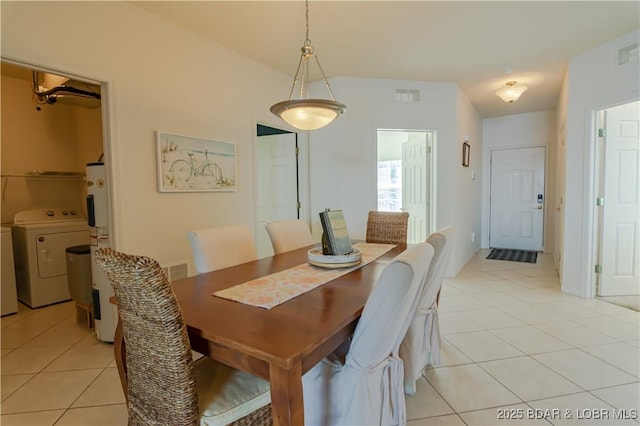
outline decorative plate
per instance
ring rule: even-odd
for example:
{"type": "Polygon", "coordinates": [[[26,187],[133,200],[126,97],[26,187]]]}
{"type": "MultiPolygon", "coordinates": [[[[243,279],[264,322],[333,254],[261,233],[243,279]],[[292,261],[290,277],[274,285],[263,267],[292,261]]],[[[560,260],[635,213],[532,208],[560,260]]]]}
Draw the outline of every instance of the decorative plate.
{"type": "Polygon", "coordinates": [[[347,267],[359,264],[362,260],[362,254],[358,249],[354,248],[353,252],[343,255],[326,255],[322,254],[322,247],[316,247],[307,251],[309,263],[319,266],[326,267],[347,267]],[[332,266],[325,266],[330,265],[332,266]]]}
{"type": "Polygon", "coordinates": [[[339,263],[330,263],[318,262],[309,260],[309,264],[315,266],[332,269],[342,268],[346,268],[358,265],[362,262],[362,259],[359,260],[351,262],[339,263]]]}

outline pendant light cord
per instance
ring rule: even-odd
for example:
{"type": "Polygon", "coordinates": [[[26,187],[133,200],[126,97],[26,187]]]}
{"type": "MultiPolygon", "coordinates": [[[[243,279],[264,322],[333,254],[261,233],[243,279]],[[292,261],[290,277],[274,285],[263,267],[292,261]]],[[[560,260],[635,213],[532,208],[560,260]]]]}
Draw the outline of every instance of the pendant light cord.
{"type": "Polygon", "coordinates": [[[313,130],[323,127],[331,122],[346,111],[346,105],[336,101],[328,81],[311,44],[309,37],[309,0],[305,0],[306,39],[301,49],[302,53],[296,71],[288,100],[276,103],[270,108],[271,112],[281,118],[293,127],[303,130],[313,130]],[[329,93],[331,100],[319,98],[310,100],[308,91],[309,81],[309,62],[314,58],[325,86],[329,93]],[[299,99],[295,100],[292,98],[299,81],[300,85],[299,92],[299,99]]]}
{"type": "Polygon", "coordinates": [[[308,96],[309,65],[308,60],[313,57],[317,66],[321,74],[324,84],[331,98],[335,102],[336,100],[328,81],[317,56],[314,52],[309,36],[309,4],[308,0],[305,0],[306,39],[302,48],[301,47],[302,54],[295,74],[294,79],[289,96],[289,100],[292,100],[296,87],[300,81],[299,96],[300,100],[308,96]],[[299,78],[302,70],[302,76],[300,80],[299,78]]]}
{"type": "Polygon", "coordinates": [[[311,43],[309,37],[309,9],[308,0],[305,0],[305,6],[306,26],[306,36],[305,45],[311,45],[311,43]]]}

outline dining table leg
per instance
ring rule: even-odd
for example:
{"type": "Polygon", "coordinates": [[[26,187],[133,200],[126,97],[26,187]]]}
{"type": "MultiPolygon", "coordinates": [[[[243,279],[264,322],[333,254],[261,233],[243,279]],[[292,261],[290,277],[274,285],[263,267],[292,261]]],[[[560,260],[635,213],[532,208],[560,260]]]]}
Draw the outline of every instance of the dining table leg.
{"type": "Polygon", "coordinates": [[[304,425],[304,411],[302,381],[302,368],[301,363],[296,363],[289,370],[273,364],[269,365],[269,376],[271,391],[271,406],[272,410],[273,424],[277,426],[283,425],[292,426],[304,425]]]}

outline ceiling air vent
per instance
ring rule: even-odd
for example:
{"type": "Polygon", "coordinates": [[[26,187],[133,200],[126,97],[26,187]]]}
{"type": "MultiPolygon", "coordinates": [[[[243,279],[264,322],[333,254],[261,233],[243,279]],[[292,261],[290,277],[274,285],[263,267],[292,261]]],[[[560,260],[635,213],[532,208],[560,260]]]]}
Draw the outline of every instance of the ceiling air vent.
{"type": "Polygon", "coordinates": [[[639,60],[639,49],[638,42],[637,42],[618,50],[618,65],[623,65],[635,61],[639,60]]]}
{"type": "Polygon", "coordinates": [[[395,100],[399,102],[420,102],[420,91],[413,89],[396,89],[395,94],[395,100]]]}

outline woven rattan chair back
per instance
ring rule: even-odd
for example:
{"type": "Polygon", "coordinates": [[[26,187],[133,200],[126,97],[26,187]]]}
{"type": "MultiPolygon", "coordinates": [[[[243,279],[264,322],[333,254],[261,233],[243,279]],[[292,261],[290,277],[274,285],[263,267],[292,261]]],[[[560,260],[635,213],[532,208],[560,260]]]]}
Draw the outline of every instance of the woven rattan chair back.
{"type": "Polygon", "coordinates": [[[94,261],[104,269],[110,280],[119,303],[119,314],[126,345],[129,425],[195,425],[199,423],[198,400],[191,352],[187,332],[173,291],[161,268],[155,260],[146,257],[123,254],[111,249],[102,249],[95,252],[94,261]]]}
{"type": "Polygon", "coordinates": [[[366,235],[366,242],[373,243],[406,244],[407,240],[407,232],[409,212],[393,212],[369,211],[368,216],[366,235]]]}

